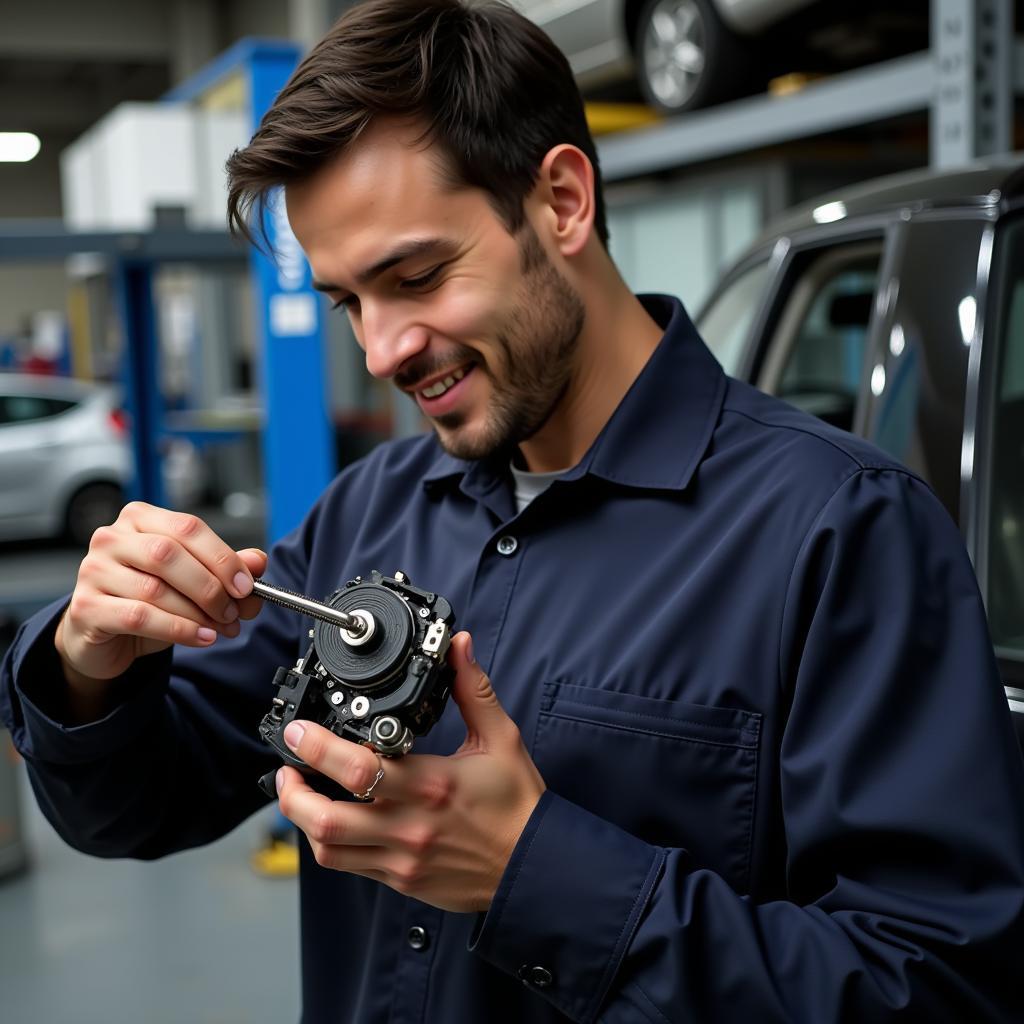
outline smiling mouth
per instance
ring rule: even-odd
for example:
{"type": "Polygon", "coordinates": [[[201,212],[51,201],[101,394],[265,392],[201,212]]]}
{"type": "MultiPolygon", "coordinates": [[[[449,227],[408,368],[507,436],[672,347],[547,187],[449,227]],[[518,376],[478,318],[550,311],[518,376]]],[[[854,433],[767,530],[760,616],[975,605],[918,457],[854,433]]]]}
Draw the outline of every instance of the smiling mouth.
{"type": "Polygon", "coordinates": [[[463,379],[468,371],[470,367],[463,367],[454,371],[449,375],[435,382],[426,388],[417,391],[417,394],[426,399],[434,399],[443,395],[459,381],[463,379]]]}

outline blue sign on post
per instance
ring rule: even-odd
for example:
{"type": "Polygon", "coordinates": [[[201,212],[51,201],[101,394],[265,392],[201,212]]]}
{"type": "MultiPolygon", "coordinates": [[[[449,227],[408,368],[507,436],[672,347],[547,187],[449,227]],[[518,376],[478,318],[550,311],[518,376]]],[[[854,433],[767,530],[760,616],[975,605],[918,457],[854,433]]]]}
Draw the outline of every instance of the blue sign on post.
{"type": "MultiPolygon", "coordinates": [[[[264,226],[274,257],[253,248],[249,259],[256,291],[256,322],[262,334],[260,381],[264,400],[263,449],[264,479],[269,506],[268,539],[273,542],[295,528],[332,478],[335,468],[333,433],[324,392],[325,372],[321,317],[322,299],[312,288],[308,263],[288,224],[282,196],[278,192],[267,205],[264,226]]],[[[168,101],[195,101],[234,75],[241,75],[245,85],[252,133],[299,62],[302,51],[295,43],[245,38],[164,97],[168,101]]]]}
{"type": "MultiPolygon", "coordinates": [[[[265,401],[263,436],[265,483],[268,497],[270,541],[279,538],[297,526],[333,476],[335,465],[333,435],[325,399],[325,378],[320,296],[312,289],[309,265],[288,223],[282,194],[278,189],[266,206],[264,228],[276,260],[254,249],[250,259],[257,287],[258,320],[263,330],[262,388],[265,401]]],[[[296,65],[300,54],[297,46],[253,44],[246,58],[253,132],[296,65]]]]}

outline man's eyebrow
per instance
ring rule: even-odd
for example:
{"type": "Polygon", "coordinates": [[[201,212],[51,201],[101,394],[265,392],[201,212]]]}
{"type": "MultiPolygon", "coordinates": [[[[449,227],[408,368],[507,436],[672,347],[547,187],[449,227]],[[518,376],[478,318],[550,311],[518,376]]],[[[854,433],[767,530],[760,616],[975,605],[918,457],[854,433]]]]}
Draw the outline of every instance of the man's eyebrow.
{"type": "MultiPolygon", "coordinates": [[[[363,285],[405,260],[431,252],[452,252],[455,248],[455,243],[449,239],[438,237],[410,239],[398,245],[386,255],[366,269],[359,271],[356,275],[356,284],[363,285]]],[[[315,290],[329,292],[340,292],[346,290],[339,285],[315,279],[311,283],[315,290]]]]}

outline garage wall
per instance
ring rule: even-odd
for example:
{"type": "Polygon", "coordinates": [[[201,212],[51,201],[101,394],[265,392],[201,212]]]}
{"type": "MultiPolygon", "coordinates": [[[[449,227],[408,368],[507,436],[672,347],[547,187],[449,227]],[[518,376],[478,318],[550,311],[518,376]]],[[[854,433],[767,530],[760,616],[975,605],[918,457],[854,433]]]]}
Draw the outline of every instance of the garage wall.
{"type": "Polygon", "coordinates": [[[645,196],[609,195],[610,251],[630,287],[637,292],[666,292],[679,296],[690,311],[695,313],[724,269],[760,231],[764,218],[763,187],[761,183],[736,181],[726,184],[704,183],[645,196]]]}
{"type": "Polygon", "coordinates": [[[0,343],[12,336],[21,335],[31,314],[43,311],[65,311],[67,304],[67,280],[63,264],[36,264],[32,265],[0,264],[0,343]]]}

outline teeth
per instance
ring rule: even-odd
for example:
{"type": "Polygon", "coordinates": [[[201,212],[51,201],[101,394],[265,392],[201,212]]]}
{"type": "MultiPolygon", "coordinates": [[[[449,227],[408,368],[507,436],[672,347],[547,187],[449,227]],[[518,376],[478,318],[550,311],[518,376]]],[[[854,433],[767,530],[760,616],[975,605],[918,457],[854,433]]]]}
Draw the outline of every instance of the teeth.
{"type": "Polygon", "coordinates": [[[466,370],[460,369],[453,372],[453,374],[421,391],[421,394],[426,398],[433,398],[438,397],[443,394],[458,381],[464,378],[466,370]]]}

